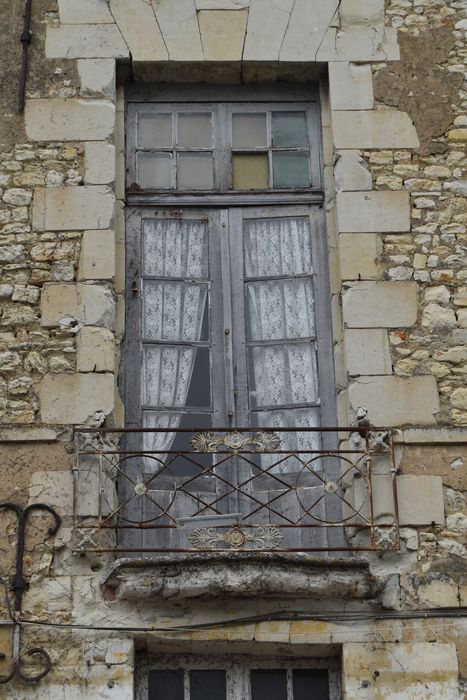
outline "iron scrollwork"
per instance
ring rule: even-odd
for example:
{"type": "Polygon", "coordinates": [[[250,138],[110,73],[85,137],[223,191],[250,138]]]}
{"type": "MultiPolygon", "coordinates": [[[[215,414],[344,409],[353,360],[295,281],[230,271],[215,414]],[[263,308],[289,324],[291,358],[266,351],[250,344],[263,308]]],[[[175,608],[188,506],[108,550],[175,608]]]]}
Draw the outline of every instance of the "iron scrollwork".
{"type": "Polygon", "coordinates": [[[244,450],[252,450],[256,452],[273,452],[279,448],[281,444],[280,438],[273,432],[260,431],[249,435],[244,433],[235,431],[225,435],[221,435],[211,432],[196,433],[190,441],[194,452],[215,452],[223,448],[234,453],[244,450]]]}
{"type": "MultiPolygon", "coordinates": [[[[22,601],[24,593],[28,589],[28,584],[24,575],[24,559],[27,524],[30,514],[34,511],[44,511],[53,517],[54,523],[48,530],[49,537],[55,535],[61,525],[61,518],[50,506],[43,504],[32,504],[23,509],[15,503],[1,503],[0,509],[15,513],[17,521],[17,535],[15,565],[15,574],[10,585],[14,595],[14,607],[12,623],[13,628],[12,641],[11,668],[7,674],[0,676],[0,684],[5,684],[17,676],[27,682],[37,682],[46,676],[50,670],[52,664],[48,652],[40,647],[32,647],[28,649],[21,656],[21,623],[22,601]],[[41,660],[43,667],[39,673],[32,675],[25,673],[22,669],[22,664],[25,656],[34,657],[41,660]]],[[[0,653],[0,660],[5,660],[5,655],[0,653]]]]}

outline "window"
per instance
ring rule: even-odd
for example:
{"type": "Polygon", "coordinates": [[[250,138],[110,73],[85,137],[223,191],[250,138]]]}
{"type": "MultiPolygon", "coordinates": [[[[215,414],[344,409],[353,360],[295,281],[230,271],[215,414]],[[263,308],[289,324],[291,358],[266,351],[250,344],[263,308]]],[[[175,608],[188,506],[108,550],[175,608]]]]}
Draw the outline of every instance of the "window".
{"type": "MultiPolygon", "coordinates": [[[[165,451],[188,450],[188,436],[180,430],[245,427],[304,428],[335,424],[333,371],[326,247],[320,186],[317,101],[293,93],[294,100],[283,102],[270,92],[242,102],[234,89],[231,101],[201,100],[188,102],[182,91],[180,101],[141,101],[139,93],[128,101],[127,307],[125,356],[126,426],[153,430],[140,437],[139,449],[159,451],[161,460],[140,460],[133,475],[137,481],[159,469],[165,451]]],[[[284,450],[319,449],[328,436],[298,431],[285,437],[284,450]]],[[[197,475],[190,459],[179,457],[170,472],[176,480],[197,475]]],[[[185,489],[176,494],[177,517],[192,516],[190,497],[183,501],[185,489]]],[[[158,486],[153,498],[161,512],[171,500],[170,488],[158,486]]],[[[217,489],[209,478],[196,478],[192,491],[217,489]]],[[[285,476],[297,470],[288,459],[274,469],[285,476]]],[[[230,498],[228,512],[242,512],[238,499],[230,498]]],[[[151,513],[135,512],[134,521],[147,520],[151,513]]],[[[212,465],[212,458],[205,454],[205,463],[212,465]]]]}
{"type": "Polygon", "coordinates": [[[316,659],[275,660],[255,659],[234,656],[229,658],[166,657],[162,656],[155,660],[145,658],[139,666],[137,676],[137,700],[337,700],[341,697],[337,661],[333,659],[320,660],[316,659]]]}

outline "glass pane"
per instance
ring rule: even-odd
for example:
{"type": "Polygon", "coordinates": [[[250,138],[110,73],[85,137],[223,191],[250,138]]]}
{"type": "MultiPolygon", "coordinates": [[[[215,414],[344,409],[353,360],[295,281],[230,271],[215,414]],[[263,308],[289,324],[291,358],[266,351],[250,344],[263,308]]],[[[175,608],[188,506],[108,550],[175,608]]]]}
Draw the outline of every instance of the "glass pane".
{"type": "Polygon", "coordinates": [[[310,700],[311,697],[314,700],[329,700],[329,694],[328,673],[326,670],[312,669],[293,669],[293,700],[310,700]]]}
{"type": "Polygon", "coordinates": [[[197,221],[166,219],[144,219],[143,224],[143,274],[152,276],[171,277],[208,278],[208,235],[206,222],[197,221]]]}
{"type": "Polygon", "coordinates": [[[267,138],[266,113],[247,113],[245,114],[234,114],[232,117],[232,146],[234,149],[245,148],[263,148],[268,146],[267,138]]]}
{"type": "Polygon", "coordinates": [[[309,219],[305,218],[280,217],[272,219],[244,219],[244,247],[245,273],[246,277],[261,277],[283,275],[294,275],[312,272],[310,229],[309,219]]]}
{"type": "Polygon", "coordinates": [[[233,154],[232,158],[233,164],[233,190],[267,189],[269,186],[269,163],[267,154],[233,154]]]}
{"type": "Polygon", "coordinates": [[[158,189],[172,189],[173,185],[172,168],[172,154],[137,153],[138,184],[143,188],[158,189]]]}
{"type": "Polygon", "coordinates": [[[247,313],[247,340],[267,340],[311,337],[315,334],[314,319],[313,290],[311,280],[301,279],[299,280],[278,280],[267,282],[260,282],[248,283],[246,291],[247,313]]]}
{"type": "Polygon", "coordinates": [[[187,148],[212,148],[212,120],[211,113],[203,114],[178,114],[178,133],[177,146],[187,148]]]}
{"type": "Polygon", "coordinates": [[[275,152],[273,155],[273,179],[275,188],[310,187],[309,161],[308,153],[287,153],[275,152]]]}
{"type": "Polygon", "coordinates": [[[213,189],[213,158],[211,153],[178,153],[178,189],[185,189],[189,190],[198,189],[213,189]]]}
{"type": "Polygon", "coordinates": [[[149,340],[161,340],[190,342],[208,339],[208,322],[206,318],[208,313],[208,289],[206,284],[202,284],[178,282],[155,282],[145,281],[143,289],[143,309],[144,337],[149,340]]]}
{"type": "MultiPolygon", "coordinates": [[[[152,451],[162,453],[153,457],[164,457],[167,450],[186,452],[193,451],[190,441],[193,436],[192,428],[204,431],[212,430],[212,415],[207,413],[196,413],[166,412],[150,410],[143,412],[143,427],[153,429],[154,433],[143,433],[143,451],[148,452],[152,451]],[[187,430],[187,432],[156,432],[164,428],[168,429],[187,430]]],[[[170,473],[176,476],[200,475],[195,485],[201,486],[201,470],[212,467],[213,461],[213,454],[201,453],[196,457],[196,464],[181,456],[177,457],[175,461],[170,463],[170,473]]],[[[144,461],[145,471],[149,473],[157,472],[160,467],[157,461],[148,457],[144,461]]],[[[153,480],[152,488],[156,488],[157,480],[153,480]]]]}
{"type": "Polygon", "coordinates": [[[252,700],[287,700],[287,674],[285,669],[269,669],[265,670],[251,670],[251,692],[252,700]]]}
{"type": "Polygon", "coordinates": [[[210,352],[208,348],[197,348],[182,346],[145,346],[144,351],[143,382],[143,403],[148,406],[179,407],[184,406],[201,407],[209,407],[211,403],[210,372],[210,352]]]}
{"type": "Polygon", "coordinates": [[[184,693],[183,670],[155,670],[149,672],[148,681],[148,700],[184,700],[184,693]]]}
{"type": "Polygon", "coordinates": [[[318,400],[318,380],[316,354],[314,344],[305,342],[294,344],[259,346],[250,347],[248,351],[248,362],[250,403],[252,407],[287,405],[313,403],[318,400]]]}
{"type": "Polygon", "coordinates": [[[192,670],[190,673],[190,700],[225,700],[226,696],[226,676],[225,671],[221,670],[204,671],[192,670]]]}
{"type": "Polygon", "coordinates": [[[137,144],[139,148],[172,148],[172,116],[169,112],[168,114],[138,114],[137,144]]]}
{"type": "Polygon", "coordinates": [[[306,124],[306,112],[277,112],[272,114],[272,138],[274,147],[299,147],[308,145],[308,140],[306,124]]]}

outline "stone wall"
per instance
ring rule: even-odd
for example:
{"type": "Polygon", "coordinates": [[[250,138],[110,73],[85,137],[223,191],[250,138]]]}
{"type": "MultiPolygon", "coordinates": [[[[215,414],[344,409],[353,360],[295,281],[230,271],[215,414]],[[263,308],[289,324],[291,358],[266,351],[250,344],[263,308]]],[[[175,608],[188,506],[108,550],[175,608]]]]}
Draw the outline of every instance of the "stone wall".
{"type": "MultiPolygon", "coordinates": [[[[290,609],[341,609],[335,600],[234,600],[135,603],[104,597],[113,554],[80,556],[72,548],[72,426],[124,423],[118,393],[119,342],[124,332],[123,294],[124,288],[124,119],[121,87],[117,90],[115,70],[134,79],[236,82],[272,78],[299,80],[329,72],[321,84],[323,151],[340,424],[354,423],[357,409],[366,406],[371,422],[400,428],[397,452],[402,551],[380,555],[365,554],[377,591],[365,609],[402,610],[466,607],[465,571],[467,424],[466,290],[465,255],[467,222],[465,48],[467,21],[461,0],[387,0],[300,0],[34,0],[26,115],[15,113],[22,3],[0,0],[8,25],[1,65],[8,77],[0,90],[0,395],[0,501],[49,504],[57,509],[64,521],[55,539],[44,539],[49,521],[36,516],[26,543],[26,572],[31,584],[24,601],[25,617],[62,623],[64,628],[24,628],[24,641],[44,646],[52,656],[53,671],[36,687],[17,681],[0,687],[0,699],[132,698],[134,648],[273,654],[342,653],[344,698],[460,699],[467,668],[464,624],[452,619],[344,623],[308,621],[261,622],[205,631],[126,633],[71,629],[69,623],[103,627],[166,627],[290,609]]],[[[13,518],[1,514],[0,575],[5,578],[13,571],[15,534],[13,518]]],[[[10,630],[0,626],[1,674],[8,666],[10,630]]],[[[362,609],[362,601],[343,602],[342,609],[362,609]]],[[[0,595],[0,621],[9,614],[0,595]]]]}

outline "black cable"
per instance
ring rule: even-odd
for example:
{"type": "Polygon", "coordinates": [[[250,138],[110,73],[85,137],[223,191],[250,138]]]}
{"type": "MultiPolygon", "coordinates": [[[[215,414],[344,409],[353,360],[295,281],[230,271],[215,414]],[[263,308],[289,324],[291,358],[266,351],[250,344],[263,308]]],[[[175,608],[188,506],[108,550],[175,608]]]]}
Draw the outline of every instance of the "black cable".
{"type": "Polygon", "coordinates": [[[137,627],[97,626],[74,623],[67,623],[33,620],[23,618],[19,620],[20,624],[45,627],[117,632],[183,632],[235,626],[246,624],[252,624],[266,621],[315,621],[338,622],[361,622],[392,620],[421,620],[447,618],[452,619],[460,619],[467,618],[467,607],[460,608],[428,609],[413,611],[383,611],[376,613],[344,613],[316,613],[293,611],[285,611],[241,618],[222,620],[216,622],[170,627],[137,627]]]}

